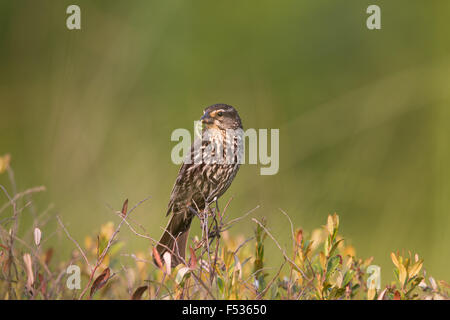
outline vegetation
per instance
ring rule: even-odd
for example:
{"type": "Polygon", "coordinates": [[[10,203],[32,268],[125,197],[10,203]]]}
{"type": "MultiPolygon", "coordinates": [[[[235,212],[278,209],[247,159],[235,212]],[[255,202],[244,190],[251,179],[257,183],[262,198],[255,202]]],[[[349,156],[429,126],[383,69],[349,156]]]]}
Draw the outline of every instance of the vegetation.
{"type": "MultiPolygon", "coordinates": [[[[116,216],[106,208],[105,203],[118,210],[127,197],[133,203],[152,195],[131,217],[145,226],[151,235],[159,237],[166,222],[167,201],[179,168],[171,160],[171,153],[179,141],[170,141],[174,130],[182,128],[194,133],[194,121],[200,119],[204,107],[221,101],[237,107],[245,129],[280,129],[280,171],[274,176],[259,175],[263,162],[243,165],[225,197],[234,197],[228,215],[234,218],[257,205],[262,206],[251,217],[266,217],[270,231],[283,246],[291,243],[291,232],[284,232],[288,222],[277,208],[285,209],[296,227],[301,226],[307,236],[325,221],[328,213],[339,212],[341,231],[360,257],[374,257],[373,263],[381,267],[383,283],[393,279],[391,252],[410,249],[420,255],[428,272],[438,279],[450,279],[450,156],[450,89],[450,1],[362,0],[282,1],[219,1],[151,0],[122,1],[78,1],[81,11],[81,30],[67,30],[67,8],[73,1],[0,1],[0,154],[11,153],[19,193],[30,186],[45,185],[47,191],[32,198],[37,213],[54,204],[49,213],[57,210],[71,235],[84,247],[84,238],[116,216]],[[369,30],[366,25],[367,7],[378,4],[382,11],[382,30],[369,30]]],[[[52,242],[55,254],[51,261],[66,260],[72,245],[56,220],[42,226],[43,247],[52,242]]],[[[143,251],[148,257],[148,241],[134,236],[124,224],[119,237],[126,245],[120,252],[143,251]]],[[[268,238],[265,245],[265,268],[270,275],[278,270],[276,259],[280,253],[273,241],[268,238]]],[[[249,218],[231,228],[230,234],[250,236],[255,223],[249,218]]],[[[19,235],[32,234],[33,218],[29,207],[21,217],[19,235]]],[[[0,176],[0,184],[6,186],[11,195],[16,194],[5,173],[0,176]]],[[[8,200],[0,191],[0,206],[8,200]]],[[[133,262],[131,257],[121,257],[124,264],[133,262]]],[[[196,218],[193,227],[199,231],[199,222],[196,218]]]]}
{"type": "MultiPolygon", "coordinates": [[[[356,256],[355,251],[338,232],[340,223],[338,214],[329,215],[325,226],[319,228],[308,234],[301,229],[295,229],[288,214],[281,211],[289,223],[292,240],[292,248],[282,248],[264,219],[259,220],[251,217],[252,210],[239,218],[228,219],[229,201],[221,211],[215,203],[208,212],[197,213],[201,223],[202,234],[193,238],[184,263],[172,268],[170,254],[160,257],[154,249],[155,241],[131,215],[145,199],[128,210],[128,199],[119,211],[112,210],[117,214],[118,224],[107,222],[93,235],[86,237],[83,245],[74,239],[59,216],[48,217],[48,211],[35,215],[34,226],[27,234],[19,235],[17,231],[22,212],[32,206],[32,194],[46,190],[42,186],[11,194],[4,186],[0,186],[8,201],[0,207],[0,298],[5,299],[332,299],[382,299],[393,300],[416,299],[448,299],[450,285],[444,281],[437,281],[426,273],[423,267],[423,261],[417,254],[391,253],[395,281],[376,289],[376,281],[370,273],[369,266],[375,263],[372,258],[361,258],[356,256]],[[54,250],[41,231],[42,226],[53,217],[58,221],[58,226],[73,243],[74,248],[67,261],[53,261],[54,250]],[[149,241],[149,252],[139,252],[130,255],[134,261],[134,265],[124,265],[122,251],[124,244],[119,237],[120,228],[128,228],[137,236],[149,241]],[[274,241],[281,254],[269,258],[279,260],[279,270],[270,276],[265,267],[265,246],[267,241],[274,241]],[[227,230],[242,219],[251,219],[254,223],[254,234],[248,238],[230,236],[227,230]],[[69,266],[79,266],[81,283],[78,289],[70,270],[77,269],[69,266]],[[156,265],[151,259],[155,254],[156,265]]],[[[12,185],[15,190],[14,175],[9,165],[9,156],[0,157],[0,173],[8,173],[12,185]]]]}

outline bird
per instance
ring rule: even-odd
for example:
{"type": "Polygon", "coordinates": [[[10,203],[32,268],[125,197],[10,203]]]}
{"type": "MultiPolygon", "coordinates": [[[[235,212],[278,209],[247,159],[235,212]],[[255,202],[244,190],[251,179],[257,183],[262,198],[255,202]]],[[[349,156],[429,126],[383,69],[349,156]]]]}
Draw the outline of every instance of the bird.
{"type": "MultiPolygon", "coordinates": [[[[183,262],[191,223],[197,212],[202,212],[212,203],[217,201],[226,191],[230,186],[240,167],[243,149],[242,141],[243,133],[242,121],[236,109],[229,105],[221,103],[209,106],[205,109],[200,119],[203,127],[201,137],[197,137],[192,144],[189,153],[184,159],[172,189],[166,215],[171,217],[155,249],[161,259],[167,251],[171,254],[170,266],[175,267],[183,262]]],[[[153,260],[157,263],[154,253],[153,260]]]]}

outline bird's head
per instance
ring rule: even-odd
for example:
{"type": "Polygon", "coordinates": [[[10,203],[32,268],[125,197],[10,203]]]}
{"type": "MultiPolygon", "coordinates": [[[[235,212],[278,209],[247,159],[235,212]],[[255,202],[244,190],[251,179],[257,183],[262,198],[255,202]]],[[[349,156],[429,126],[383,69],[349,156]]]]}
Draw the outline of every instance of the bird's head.
{"type": "Polygon", "coordinates": [[[242,125],[241,120],[236,109],[229,105],[223,104],[216,104],[206,108],[202,117],[201,118],[202,123],[205,125],[206,129],[217,129],[221,130],[234,129],[242,129],[242,125]]]}

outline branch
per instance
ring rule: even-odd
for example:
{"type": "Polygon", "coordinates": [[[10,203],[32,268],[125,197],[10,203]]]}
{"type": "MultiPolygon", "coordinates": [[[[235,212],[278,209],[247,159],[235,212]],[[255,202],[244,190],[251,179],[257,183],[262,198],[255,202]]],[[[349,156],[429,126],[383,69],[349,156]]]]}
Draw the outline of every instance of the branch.
{"type": "Polygon", "coordinates": [[[301,273],[304,278],[309,280],[309,279],[305,274],[297,265],[297,264],[288,257],[285,251],[286,250],[282,248],[278,242],[273,236],[261,222],[254,218],[251,219],[260,226],[269,236],[275,243],[279,249],[282,253],[285,259],[300,273],[301,273]]]}
{"type": "Polygon", "coordinates": [[[90,270],[92,271],[92,268],[88,260],[86,255],[81,247],[77,241],[71,236],[66,228],[58,214],[57,216],[56,214],[56,218],[58,222],[70,240],[75,243],[75,244],[82,255],[90,270]]]}

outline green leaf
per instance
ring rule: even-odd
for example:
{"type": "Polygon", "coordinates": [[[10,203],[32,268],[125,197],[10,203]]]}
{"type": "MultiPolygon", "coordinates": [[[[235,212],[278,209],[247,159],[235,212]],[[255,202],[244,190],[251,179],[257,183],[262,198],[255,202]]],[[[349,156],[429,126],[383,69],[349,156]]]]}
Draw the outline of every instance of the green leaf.
{"type": "Polygon", "coordinates": [[[217,285],[219,290],[222,295],[224,294],[224,282],[221,277],[217,277],[217,285]]]}
{"type": "Polygon", "coordinates": [[[339,244],[340,243],[345,239],[340,239],[339,241],[335,242],[330,250],[329,254],[328,255],[329,257],[333,256],[333,254],[336,250],[339,244]]]}
{"type": "Polygon", "coordinates": [[[354,273],[354,271],[350,270],[349,270],[345,273],[344,278],[342,283],[342,287],[346,287],[351,280],[352,280],[354,273]]]}
{"type": "Polygon", "coordinates": [[[328,261],[327,268],[326,279],[328,280],[333,274],[336,270],[340,263],[340,257],[338,256],[334,256],[328,261]]]}

